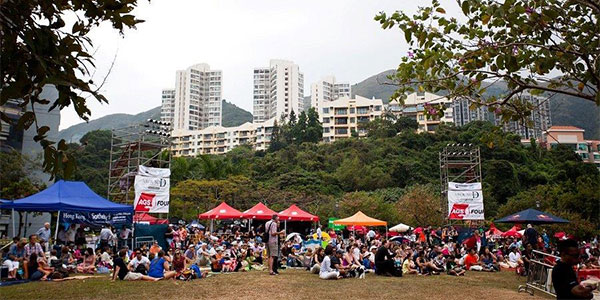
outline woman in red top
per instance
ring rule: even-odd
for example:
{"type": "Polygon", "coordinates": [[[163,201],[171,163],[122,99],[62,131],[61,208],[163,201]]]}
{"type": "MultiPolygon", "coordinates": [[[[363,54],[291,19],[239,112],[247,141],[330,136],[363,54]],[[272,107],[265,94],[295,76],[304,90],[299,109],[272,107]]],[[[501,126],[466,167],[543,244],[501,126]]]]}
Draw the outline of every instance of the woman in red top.
{"type": "Polygon", "coordinates": [[[180,250],[176,250],[174,256],[172,264],[173,264],[173,269],[177,272],[178,276],[185,268],[185,257],[182,255],[180,250]]]}

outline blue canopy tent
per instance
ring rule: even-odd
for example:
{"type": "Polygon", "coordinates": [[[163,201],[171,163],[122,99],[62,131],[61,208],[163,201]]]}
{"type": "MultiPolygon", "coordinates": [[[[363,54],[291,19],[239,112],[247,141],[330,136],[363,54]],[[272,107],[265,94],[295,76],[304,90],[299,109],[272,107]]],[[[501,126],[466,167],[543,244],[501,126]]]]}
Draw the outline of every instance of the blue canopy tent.
{"type": "Polygon", "coordinates": [[[528,209],[521,211],[505,217],[494,222],[497,223],[519,223],[542,224],[565,223],[569,223],[569,221],[553,215],[549,213],[543,212],[533,209],[528,209]]]}
{"type": "Polygon", "coordinates": [[[73,223],[78,223],[99,226],[108,224],[115,225],[132,224],[133,207],[129,205],[118,204],[110,201],[98,195],[94,192],[83,182],[60,180],[48,188],[36,194],[21,199],[5,202],[0,202],[0,209],[11,209],[13,212],[13,233],[14,231],[14,211],[54,212],[58,212],[57,225],[57,234],[59,221],[62,218],[64,222],[73,223]]]}

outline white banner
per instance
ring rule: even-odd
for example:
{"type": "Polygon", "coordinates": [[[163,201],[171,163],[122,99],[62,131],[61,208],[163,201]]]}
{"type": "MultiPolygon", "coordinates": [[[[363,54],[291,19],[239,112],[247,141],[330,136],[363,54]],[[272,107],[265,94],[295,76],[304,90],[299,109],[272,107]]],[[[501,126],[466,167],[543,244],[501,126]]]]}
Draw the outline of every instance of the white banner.
{"type": "Polygon", "coordinates": [[[484,220],[484,212],[483,197],[481,183],[460,183],[448,182],[448,210],[449,214],[447,218],[455,220],[484,220]]]}
{"type": "Polygon", "coordinates": [[[156,168],[143,166],[139,166],[138,175],[150,177],[157,177],[166,178],[170,177],[170,169],[166,168],[156,168]]]}
{"type": "Polygon", "coordinates": [[[135,182],[134,187],[135,191],[134,210],[137,212],[160,213],[169,213],[169,198],[170,182],[169,178],[151,177],[137,175],[135,178],[135,182]]]}

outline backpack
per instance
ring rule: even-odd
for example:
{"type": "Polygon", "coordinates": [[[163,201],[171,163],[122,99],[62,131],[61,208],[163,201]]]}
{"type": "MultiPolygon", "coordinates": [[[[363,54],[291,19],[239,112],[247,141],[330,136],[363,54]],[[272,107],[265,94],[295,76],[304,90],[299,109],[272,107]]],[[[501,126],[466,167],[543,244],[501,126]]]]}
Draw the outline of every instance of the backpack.
{"type": "Polygon", "coordinates": [[[269,242],[270,236],[270,229],[274,223],[274,222],[271,221],[271,223],[269,223],[269,227],[264,229],[266,230],[265,231],[263,235],[263,243],[267,244],[269,242]]]}

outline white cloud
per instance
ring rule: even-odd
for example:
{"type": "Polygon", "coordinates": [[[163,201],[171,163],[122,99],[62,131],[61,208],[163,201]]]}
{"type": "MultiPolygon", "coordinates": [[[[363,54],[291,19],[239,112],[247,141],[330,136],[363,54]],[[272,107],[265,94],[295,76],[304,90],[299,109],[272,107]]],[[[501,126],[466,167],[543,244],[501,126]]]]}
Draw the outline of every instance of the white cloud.
{"type": "MultiPolygon", "coordinates": [[[[92,38],[98,50],[96,54],[98,70],[96,76],[98,80],[106,73],[116,52],[117,60],[103,91],[110,103],[102,105],[90,100],[92,119],[114,113],[138,113],[160,105],[160,89],[174,86],[175,71],[197,63],[206,62],[213,68],[223,70],[223,90],[224,98],[247,110],[252,110],[252,68],[267,66],[270,58],[281,58],[295,61],[305,75],[305,93],[310,93],[310,84],[323,76],[331,74],[343,81],[354,83],[387,69],[395,68],[408,49],[400,30],[383,30],[373,18],[380,11],[392,12],[398,10],[414,12],[418,6],[428,5],[430,1],[370,1],[358,0],[334,1],[218,0],[204,1],[157,0],[150,2],[141,1],[134,14],[147,22],[138,25],[137,30],[127,30],[122,38],[117,31],[105,25],[92,32],[92,38]]],[[[62,111],[61,129],[80,122],[72,108],[67,108],[62,111]]],[[[455,2],[443,3],[449,13],[458,11],[455,2]]]]}

